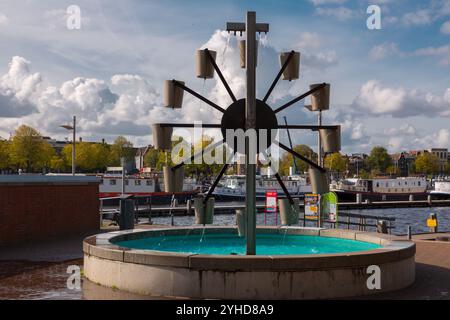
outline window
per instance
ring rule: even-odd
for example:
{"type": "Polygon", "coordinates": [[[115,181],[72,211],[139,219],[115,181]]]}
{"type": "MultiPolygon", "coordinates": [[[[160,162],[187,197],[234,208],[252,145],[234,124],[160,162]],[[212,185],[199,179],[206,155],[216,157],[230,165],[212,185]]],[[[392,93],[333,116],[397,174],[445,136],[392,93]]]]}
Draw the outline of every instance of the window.
{"type": "Polygon", "coordinates": [[[110,181],[110,185],[116,185],[116,180],[115,179],[111,179],[110,181]]]}
{"type": "Polygon", "coordinates": [[[379,182],[377,182],[376,185],[376,187],[379,187],[379,182]]]}
{"type": "Polygon", "coordinates": [[[418,186],[422,185],[421,184],[420,180],[418,183],[418,186]]]}
{"type": "Polygon", "coordinates": [[[151,186],[152,185],[152,181],[150,180],[146,180],[146,184],[147,186],[151,186]]]}
{"type": "Polygon", "coordinates": [[[129,180],[127,178],[125,181],[125,185],[129,186],[127,185],[129,185],[129,180]]]}
{"type": "Polygon", "coordinates": [[[141,184],[141,180],[136,180],[134,181],[136,186],[140,186],[141,184]]]}

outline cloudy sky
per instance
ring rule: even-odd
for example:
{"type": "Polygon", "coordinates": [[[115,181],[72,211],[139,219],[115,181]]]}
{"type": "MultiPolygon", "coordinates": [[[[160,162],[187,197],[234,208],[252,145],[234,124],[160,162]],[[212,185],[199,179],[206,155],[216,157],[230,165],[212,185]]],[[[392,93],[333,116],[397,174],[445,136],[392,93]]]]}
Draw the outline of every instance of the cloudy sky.
{"type": "MultiPolygon", "coordinates": [[[[1,0],[0,8],[0,137],[7,138],[19,124],[31,125],[46,135],[62,139],[68,135],[59,126],[70,121],[72,115],[77,115],[80,134],[84,139],[94,141],[103,138],[111,142],[120,133],[140,146],[152,143],[151,124],[162,121],[189,122],[197,120],[212,123],[220,121],[220,113],[186,94],[184,107],[180,110],[169,110],[162,107],[161,93],[163,80],[173,78],[185,81],[188,85],[225,108],[231,102],[218,79],[204,81],[195,77],[194,53],[196,49],[207,47],[218,52],[217,61],[236,95],[242,98],[245,91],[244,72],[240,67],[235,37],[223,31],[226,21],[243,21],[247,10],[256,10],[258,21],[270,23],[270,32],[260,37],[258,63],[258,96],[262,97],[279,68],[278,52],[294,49],[301,52],[301,79],[294,82],[283,82],[274,92],[269,103],[276,107],[304,92],[311,83],[328,82],[332,84],[332,107],[324,116],[324,122],[343,124],[343,152],[369,151],[373,145],[385,145],[391,152],[432,147],[450,147],[450,0],[417,1],[413,0],[370,0],[210,1],[88,0],[25,0],[21,1],[1,0]],[[366,9],[371,3],[381,6],[382,30],[368,30],[366,9]],[[77,5],[81,10],[81,30],[67,29],[67,7],[77,5]]],[[[285,115],[290,123],[306,124],[316,122],[316,117],[300,103],[279,114],[279,123],[285,115]]],[[[295,143],[315,144],[316,136],[308,131],[293,133],[295,143]]]]}

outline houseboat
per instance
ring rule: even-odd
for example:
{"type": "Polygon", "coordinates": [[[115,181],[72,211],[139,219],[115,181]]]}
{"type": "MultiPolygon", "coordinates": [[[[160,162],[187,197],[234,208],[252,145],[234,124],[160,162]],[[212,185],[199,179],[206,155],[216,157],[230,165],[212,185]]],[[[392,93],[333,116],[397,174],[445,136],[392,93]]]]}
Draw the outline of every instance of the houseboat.
{"type": "MultiPolygon", "coordinates": [[[[213,194],[217,200],[226,201],[241,200],[245,199],[246,190],[245,187],[245,175],[227,175],[220,181],[213,194]]],[[[311,186],[307,181],[307,179],[299,175],[293,175],[281,179],[292,197],[302,197],[304,194],[313,192],[311,186]]],[[[256,175],[256,198],[261,200],[265,198],[267,191],[276,191],[280,197],[285,197],[284,193],[276,178],[272,176],[266,176],[256,175]]]]}
{"type": "Polygon", "coordinates": [[[362,201],[407,201],[412,199],[417,200],[425,200],[427,197],[427,180],[423,177],[402,177],[400,178],[385,178],[363,179],[356,178],[354,179],[345,179],[338,182],[334,182],[330,184],[330,190],[335,192],[338,196],[339,201],[344,202],[356,202],[359,193],[362,201]]]}

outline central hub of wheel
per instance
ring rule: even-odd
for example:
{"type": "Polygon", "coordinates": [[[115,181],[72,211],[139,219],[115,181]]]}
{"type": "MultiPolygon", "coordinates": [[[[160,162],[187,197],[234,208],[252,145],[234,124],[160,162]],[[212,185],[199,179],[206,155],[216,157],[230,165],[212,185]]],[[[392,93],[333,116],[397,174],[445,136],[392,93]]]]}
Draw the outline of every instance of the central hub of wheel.
{"type": "MultiPolygon", "coordinates": [[[[266,129],[267,139],[267,148],[270,147],[275,138],[275,133],[272,137],[271,130],[278,128],[278,122],[275,114],[268,104],[260,100],[256,99],[256,130],[258,145],[258,153],[259,151],[259,141],[261,132],[260,129],[266,129]]],[[[242,129],[245,133],[245,99],[240,99],[230,105],[226,110],[221,121],[221,128],[222,134],[225,140],[227,139],[226,130],[235,130],[242,129]]],[[[234,145],[236,150],[237,139],[235,137],[234,145]]],[[[230,145],[229,141],[225,142],[230,145]]]]}

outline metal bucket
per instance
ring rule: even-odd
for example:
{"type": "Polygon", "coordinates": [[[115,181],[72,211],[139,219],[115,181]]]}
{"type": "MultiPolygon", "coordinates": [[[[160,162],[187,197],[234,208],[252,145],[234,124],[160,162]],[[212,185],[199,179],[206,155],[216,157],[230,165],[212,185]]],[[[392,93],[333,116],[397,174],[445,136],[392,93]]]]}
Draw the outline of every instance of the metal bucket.
{"type": "MultiPolygon", "coordinates": [[[[206,52],[206,50],[197,50],[196,55],[196,73],[198,78],[209,79],[213,78],[214,76],[214,67],[209,58],[206,52]]],[[[217,52],[216,51],[208,50],[215,62],[217,54],[217,52]]]]}
{"type": "MultiPolygon", "coordinates": [[[[246,68],[246,40],[241,40],[237,43],[239,44],[240,56],[240,62],[241,68],[246,68]]],[[[258,56],[258,42],[256,39],[255,52],[256,57],[255,62],[255,66],[257,66],[258,56]]]]}
{"type": "Polygon", "coordinates": [[[329,185],[327,179],[326,174],[321,172],[318,170],[314,168],[310,168],[308,172],[309,172],[309,176],[311,181],[312,191],[313,193],[317,194],[321,194],[329,192],[329,185]]]}
{"type": "Polygon", "coordinates": [[[160,150],[170,150],[172,142],[171,141],[173,129],[172,127],[163,127],[159,124],[153,124],[152,127],[153,138],[153,142],[155,149],[160,150]]]}
{"type": "Polygon", "coordinates": [[[322,147],[325,153],[330,153],[339,152],[341,149],[341,142],[340,127],[337,129],[319,129],[319,132],[322,143],[322,147]]]}
{"type": "MultiPolygon", "coordinates": [[[[300,52],[295,52],[286,68],[283,72],[282,77],[283,80],[289,80],[289,81],[298,79],[299,78],[300,64],[300,52]]],[[[291,52],[284,52],[280,54],[280,64],[282,67],[289,56],[291,52]]]]}
{"type": "Polygon", "coordinates": [[[172,170],[172,168],[168,166],[164,166],[163,168],[164,180],[164,186],[165,192],[169,193],[182,192],[183,188],[184,176],[184,168],[182,167],[177,168],[176,170],[172,170]]]}
{"type": "Polygon", "coordinates": [[[211,197],[207,201],[205,205],[204,202],[204,196],[194,197],[195,224],[212,224],[213,222],[214,211],[215,199],[211,197]]]}
{"type": "MultiPolygon", "coordinates": [[[[314,92],[311,96],[311,110],[314,111],[318,111],[327,110],[329,109],[330,99],[330,84],[326,84],[326,85],[317,91],[314,92]]],[[[311,84],[310,87],[311,90],[320,85],[323,85],[320,83],[318,84],[311,84]]]]}
{"type": "Polygon", "coordinates": [[[237,209],[236,212],[236,223],[239,237],[244,237],[246,234],[246,222],[245,209],[237,209]]]}
{"type": "Polygon", "coordinates": [[[287,226],[298,224],[300,213],[300,206],[299,199],[297,198],[293,199],[294,203],[292,206],[291,204],[287,198],[285,199],[279,199],[278,202],[280,214],[281,222],[282,225],[289,225],[287,226]]]}
{"type": "MultiPolygon", "coordinates": [[[[182,108],[184,90],[181,88],[175,85],[175,83],[171,80],[166,80],[164,81],[163,92],[163,103],[165,107],[174,108],[182,108]]],[[[185,83],[181,81],[177,81],[180,83],[184,85],[185,83]]]]}

